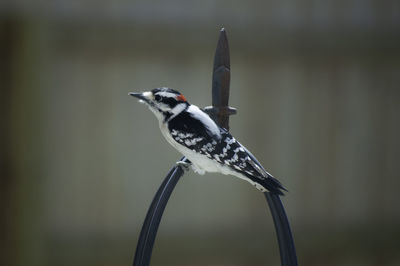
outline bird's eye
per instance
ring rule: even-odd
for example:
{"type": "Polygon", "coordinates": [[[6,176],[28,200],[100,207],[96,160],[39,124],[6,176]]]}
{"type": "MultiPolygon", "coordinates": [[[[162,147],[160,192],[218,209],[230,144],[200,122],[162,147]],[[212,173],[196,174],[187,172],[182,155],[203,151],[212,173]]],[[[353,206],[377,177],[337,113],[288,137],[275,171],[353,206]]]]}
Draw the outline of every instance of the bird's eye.
{"type": "Polygon", "coordinates": [[[156,101],[160,101],[161,100],[161,96],[157,95],[155,95],[155,99],[156,101]]]}

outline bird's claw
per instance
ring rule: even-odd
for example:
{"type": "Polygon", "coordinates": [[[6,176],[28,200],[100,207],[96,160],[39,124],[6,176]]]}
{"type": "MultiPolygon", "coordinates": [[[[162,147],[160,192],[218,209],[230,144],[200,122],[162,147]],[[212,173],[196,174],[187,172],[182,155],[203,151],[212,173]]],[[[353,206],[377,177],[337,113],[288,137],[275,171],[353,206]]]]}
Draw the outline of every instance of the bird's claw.
{"type": "Polygon", "coordinates": [[[190,166],[191,164],[187,162],[183,161],[179,161],[175,163],[177,164],[176,165],[181,167],[184,171],[188,171],[190,170],[190,166]]]}

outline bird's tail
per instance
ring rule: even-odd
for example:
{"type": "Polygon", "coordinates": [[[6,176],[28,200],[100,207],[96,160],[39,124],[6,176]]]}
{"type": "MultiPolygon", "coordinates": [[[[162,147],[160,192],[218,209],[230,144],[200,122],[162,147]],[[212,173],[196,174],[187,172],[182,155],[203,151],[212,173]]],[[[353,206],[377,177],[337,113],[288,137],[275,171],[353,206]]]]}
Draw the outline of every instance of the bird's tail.
{"type": "Polygon", "coordinates": [[[263,182],[260,182],[266,189],[272,193],[280,195],[284,195],[283,191],[287,191],[279,181],[270,175],[267,175],[269,176],[261,181],[263,182]]]}

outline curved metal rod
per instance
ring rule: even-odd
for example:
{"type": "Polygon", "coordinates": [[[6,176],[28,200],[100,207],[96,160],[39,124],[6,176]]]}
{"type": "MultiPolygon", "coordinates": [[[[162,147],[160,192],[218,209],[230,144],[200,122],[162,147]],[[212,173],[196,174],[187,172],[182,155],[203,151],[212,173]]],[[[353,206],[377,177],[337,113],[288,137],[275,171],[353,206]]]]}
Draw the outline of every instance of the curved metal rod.
{"type": "MultiPolygon", "coordinates": [[[[268,203],[273,220],[278,241],[281,261],[281,266],[297,266],[297,259],[295,247],[293,237],[291,231],[289,222],[283,205],[279,195],[274,193],[269,192],[265,192],[264,194],[268,203]]],[[[249,152],[248,152],[251,159],[261,165],[255,157],[249,152]]]]}
{"type": "MultiPolygon", "coordinates": [[[[265,192],[264,194],[268,203],[273,220],[278,241],[281,261],[281,266],[297,266],[297,259],[295,247],[293,237],[291,231],[289,222],[283,205],[280,196],[277,194],[269,192],[265,192]]],[[[261,165],[255,157],[249,152],[248,152],[251,159],[261,165]]]]}
{"type": "MultiPolygon", "coordinates": [[[[181,166],[177,165],[171,168],[163,182],[160,186],[150,206],[143,224],[141,232],[139,238],[133,262],[133,266],[148,266],[150,263],[152,251],[158,229],[162,216],[168,201],[172,192],[180,178],[184,173],[184,171],[181,166]]],[[[179,160],[190,164],[190,161],[184,157],[179,160]]]]}
{"type": "Polygon", "coordinates": [[[278,240],[281,262],[281,266],[296,266],[298,265],[296,252],[293,237],[291,231],[289,222],[283,205],[279,195],[269,192],[265,192],[264,194],[268,203],[273,219],[278,240]]]}

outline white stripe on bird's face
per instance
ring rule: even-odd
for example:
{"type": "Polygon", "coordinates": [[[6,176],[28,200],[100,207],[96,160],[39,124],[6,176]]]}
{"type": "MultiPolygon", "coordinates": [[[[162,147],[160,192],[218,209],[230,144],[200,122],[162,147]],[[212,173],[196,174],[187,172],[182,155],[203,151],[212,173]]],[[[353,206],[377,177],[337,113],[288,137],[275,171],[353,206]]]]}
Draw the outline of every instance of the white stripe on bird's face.
{"type": "Polygon", "coordinates": [[[162,97],[173,98],[175,99],[178,95],[174,93],[165,91],[161,91],[154,94],[158,95],[162,97]]]}

